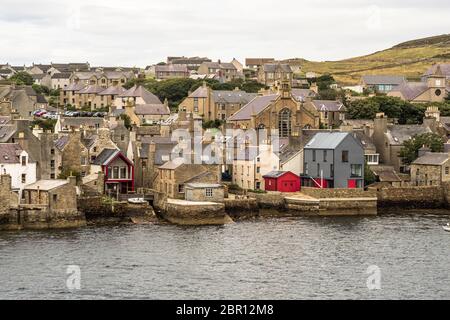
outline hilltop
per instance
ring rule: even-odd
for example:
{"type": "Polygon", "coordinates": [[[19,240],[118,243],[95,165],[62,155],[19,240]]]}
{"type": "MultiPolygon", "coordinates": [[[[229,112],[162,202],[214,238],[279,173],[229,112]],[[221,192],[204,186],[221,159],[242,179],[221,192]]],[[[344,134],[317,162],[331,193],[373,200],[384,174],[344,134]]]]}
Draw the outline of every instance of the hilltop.
{"type": "Polygon", "coordinates": [[[388,49],[363,56],[337,61],[332,61],[316,62],[303,59],[290,59],[301,64],[303,72],[312,71],[321,74],[328,73],[332,74],[337,81],[342,84],[357,84],[362,74],[399,74],[404,75],[410,79],[417,79],[430,66],[435,63],[450,62],[450,34],[441,35],[408,41],[396,45],[388,49]]]}

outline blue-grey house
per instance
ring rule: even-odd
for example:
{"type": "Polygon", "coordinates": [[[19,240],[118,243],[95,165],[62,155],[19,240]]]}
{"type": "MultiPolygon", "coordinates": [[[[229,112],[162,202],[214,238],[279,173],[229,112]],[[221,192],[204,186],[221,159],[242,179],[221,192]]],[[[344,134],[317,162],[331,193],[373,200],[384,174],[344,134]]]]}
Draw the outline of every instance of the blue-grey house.
{"type": "Polygon", "coordinates": [[[364,185],[364,167],[365,161],[363,145],[354,137],[352,133],[344,132],[319,132],[304,146],[304,156],[303,173],[301,178],[302,182],[302,186],[322,188],[362,188],[364,185]]]}

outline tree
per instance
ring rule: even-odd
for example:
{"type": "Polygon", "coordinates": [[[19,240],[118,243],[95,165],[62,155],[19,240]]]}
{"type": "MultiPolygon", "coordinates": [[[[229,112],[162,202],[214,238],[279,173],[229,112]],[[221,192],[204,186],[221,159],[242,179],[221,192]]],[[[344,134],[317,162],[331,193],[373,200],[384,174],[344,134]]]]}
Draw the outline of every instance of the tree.
{"type": "Polygon", "coordinates": [[[124,122],[124,126],[128,129],[130,130],[132,126],[131,124],[131,120],[129,116],[125,114],[121,114],[120,117],[124,122]]]}
{"type": "Polygon", "coordinates": [[[18,85],[33,85],[34,81],[31,75],[26,72],[22,71],[18,72],[12,76],[11,76],[10,80],[14,83],[18,85]]]}
{"type": "Polygon", "coordinates": [[[76,170],[71,169],[73,168],[62,168],[61,172],[58,176],[58,179],[64,179],[64,180],[71,176],[75,176],[76,177],[76,181],[79,182],[81,181],[81,173],[76,170]]]}
{"type": "Polygon", "coordinates": [[[432,152],[442,152],[444,148],[444,139],[440,136],[436,134],[432,133],[423,133],[425,134],[416,135],[411,139],[404,142],[401,150],[400,151],[400,157],[402,158],[402,162],[407,165],[411,164],[418,156],[418,150],[424,146],[426,146],[431,149],[432,152]]]}
{"type": "Polygon", "coordinates": [[[376,182],[376,177],[375,175],[368,165],[366,161],[365,163],[364,174],[364,180],[365,186],[367,186],[371,184],[376,182]]]}

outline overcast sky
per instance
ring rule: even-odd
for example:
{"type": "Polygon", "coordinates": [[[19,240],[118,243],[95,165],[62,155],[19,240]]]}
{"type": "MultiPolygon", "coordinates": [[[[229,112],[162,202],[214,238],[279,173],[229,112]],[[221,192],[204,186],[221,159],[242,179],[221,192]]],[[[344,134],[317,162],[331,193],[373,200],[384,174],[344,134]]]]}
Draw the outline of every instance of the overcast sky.
{"type": "Polygon", "coordinates": [[[449,16],[450,0],[373,0],[369,1],[363,0],[210,0],[80,0],[72,1],[50,0],[1,0],[0,19],[0,63],[23,64],[57,62],[90,62],[92,66],[105,65],[120,66],[144,66],[164,60],[167,55],[206,56],[227,61],[235,57],[243,62],[245,57],[271,57],[278,58],[301,57],[311,60],[336,60],[370,53],[384,49],[403,41],[450,32],[450,21],[449,16]]]}

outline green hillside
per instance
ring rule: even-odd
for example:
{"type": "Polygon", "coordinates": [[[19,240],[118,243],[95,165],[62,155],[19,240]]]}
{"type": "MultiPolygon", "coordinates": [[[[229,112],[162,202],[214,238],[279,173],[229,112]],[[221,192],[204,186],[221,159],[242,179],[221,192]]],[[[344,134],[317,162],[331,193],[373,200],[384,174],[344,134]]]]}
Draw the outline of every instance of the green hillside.
{"type": "Polygon", "coordinates": [[[379,51],[369,55],[347,59],[339,61],[332,61],[316,62],[303,59],[291,59],[301,64],[303,72],[313,71],[320,74],[329,73],[341,84],[351,85],[359,82],[361,75],[366,74],[397,74],[404,75],[408,78],[413,79],[419,78],[422,73],[434,63],[450,62],[450,34],[443,35],[408,41],[397,45],[387,50],[379,51]]]}

